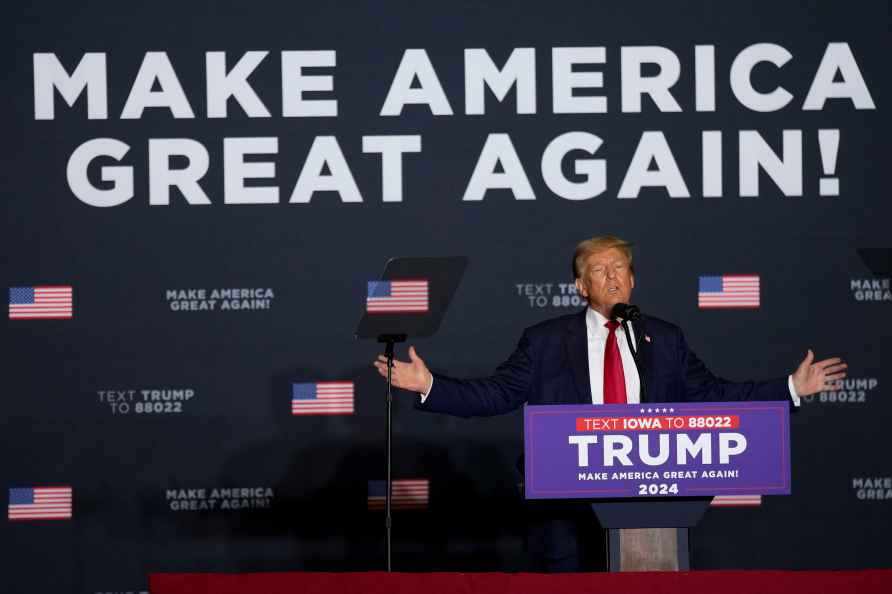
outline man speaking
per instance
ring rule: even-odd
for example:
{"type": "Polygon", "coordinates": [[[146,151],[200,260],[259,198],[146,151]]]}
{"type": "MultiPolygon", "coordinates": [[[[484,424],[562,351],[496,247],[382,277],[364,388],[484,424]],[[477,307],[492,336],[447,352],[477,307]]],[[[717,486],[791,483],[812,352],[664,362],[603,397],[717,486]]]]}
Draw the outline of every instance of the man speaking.
{"type": "MultiPolygon", "coordinates": [[[[589,305],[583,312],[547,320],[525,330],[514,353],[488,378],[462,380],[431,372],[412,346],[409,350],[410,362],[394,361],[392,380],[395,386],[421,394],[419,409],[467,417],[496,415],[512,411],[527,402],[534,404],[641,403],[664,402],[759,400],[789,400],[798,406],[799,398],[816,393],[844,378],[847,365],[837,357],[815,362],[811,349],[789,377],[762,381],[733,382],[714,376],[688,346],[679,327],[654,317],[642,316],[628,326],[631,335],[626,337],[623,325],[614,316],[614,305],[629,303],[635,283],[631,244],[609,234],[579,242],[572,257],[576,288],[589,305]],[[646,391],[641,391],[642,379],[629,346],[630,340],[636,347],[646,391]]],[[[529,526],[528,549],[534,570],[557,571],[581,571],[602,565],[603,537],[590,507],[583,502],[557,501],[539,505],[529,526]]],[[[382,376],[387,376],[386,359],[381,355],[374,364],[382,376]]]]}

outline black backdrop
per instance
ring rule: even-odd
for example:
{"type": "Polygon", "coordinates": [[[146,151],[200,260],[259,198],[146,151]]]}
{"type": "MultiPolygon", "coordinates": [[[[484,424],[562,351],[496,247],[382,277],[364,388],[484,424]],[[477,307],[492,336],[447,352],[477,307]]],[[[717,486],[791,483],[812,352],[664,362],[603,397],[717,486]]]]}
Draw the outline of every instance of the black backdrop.
{"type": "MultiPolygon", "coordinates": [[[[148,571],[360,570],[382,567],[382,514],[366,510],[367,481],[383,478],[383,388],[370,364],[377,347],[352,339],[368,280],[394,255],[468,255],[471,264],[438,336],[416,344],[431,367],[459,376],[485,375],[510,352],[523,326],[580,308],[561,286],[570,282],[569,257],[577,240],[609,231],[636,243],[636,300],[643,310],[682,325],[693,348],[721,375],[739,379],[786,375],[811,346],[819,356],[842,355],[851,365],[845,389],[808,398],[793,419],[794,495],[766,499],[760,507],[711,510],[692,536],[697,568],[855,568],[888,566],[892,469],[883,440],[890,411],[886,388],[890,339],[888,155],[890,17],[888,3],[702,2],[345,3],[115,2],[17,4],[4,18],[3,279],[8,287],[71,285],[74,305],[71,320],[7,320],[4,331],[2,483],[8,488],[68,485],[74,501],[71,519],[2,524],[9,592],[120,592],[145,590],[148,571]],[[209,117],[205,54],[225,51],[227,71],[248,51],[268,51],[221,117],[209,117]],[[521,80],[503,98],[486,89],[485,114],[467,113],[465,51],[484,48],[496,71],[513,59],[521,80]],[[758,273],[762,303],[751,310],[699,310],[698,276],[758,273]],[[355,381],[355,415],[291,416],[292,382],[355,381]],[[281,188],[272,204],[228,204],[223,175],[238,176],[238,158],[224,163],[224,139],[263,138],[243,161],[256,164],[244,186],[281,188]],[[681,66],[670,96],[642,97],[640,112],[622,106],[634,96],[634,54],[681,66]],[[547,168],[580,189],[581,200],[544,179],[541,160],[549,142],[572,131],[603,142],[593,154],[579,143],[547,168]],[[164,169],[200,168],[203,152],[208,156],[200,192],[172,188],[168,204],[150,203],[150,183],[164,189],[164,169]],[[403,56],[428,57],[403,97],[399,116],[381,114],[403,56]],[[363,152],[363,137],[407,135],[401,179],[372,151],[363,152]],[[243,309],[183,311],[178,302],[186,290],[200,308],[216,289],[252,290],[243,309]],[[127,145],[126,156],[86,158],[81,182],[75,155],[105,138],[127,145]],[[762,95],[782,86],[792,96],[787,105],[761,110],[745,96],[746,79],[762,95]],[[147,407],[141,390],[178,390],[169,406],[147,407]],[[88,186],[119,192],[117,206],[90,204],[88,186]],[[607,163],[603,189],[585,185],[592,158],[607,163]],[[301,85],[306,108],[336,109],[337,115],[293,116],[301,85]],[[555,75],[567,47],[579,47],[570,78],[555,75]],[[839,131],[838,152],[819,148],[819,130],[839,131]],[[249,85],[270,117],[248,117],[249,85]],[[821,195],[821,177],[838,179],[838,196],[821,195]],[[121,118],[128,97],[145,107],[137,117],[121,118]],[[737,56],[763,61],[732,76],[737,56]],[[696,81],[694,55],[715,60],[696,81]],[[522,86],[534,71],[535,114],[522,86]],[[317,60],[296,83],[295,59],[317,60]],[[288,202],[300,177],[309,201],[288,202]],[[482,191],[465,195],[476,167],[482,191]],[[95,97],[76,85],[78,64],[95,97]],[[809,89],[827,98],[804,110],[809,89]],[[709,108],[708,72],[714,72],[714,109],[709,108]],[[606,112],[590,113],[596,97],[606,97],[606,112]],[[777,66],[763,60],[787,52],[790,60],[777,66]],[[576,101],[553,102],[570,85],[576,101]],[[126,192],[127,169],[132,166],[133,192],[126,192]]],[[[430,479],[429,508],[396,512],[395,567],[402,570],[515,570],[524,566],[515,462],[521,447],[519,414],[467,421],[415,412],[409,394],[400,393],[395,407],[396,477],[430,479]]],[[[659,76],[661,68],[646,62],[643,77],[659,76]]]]}

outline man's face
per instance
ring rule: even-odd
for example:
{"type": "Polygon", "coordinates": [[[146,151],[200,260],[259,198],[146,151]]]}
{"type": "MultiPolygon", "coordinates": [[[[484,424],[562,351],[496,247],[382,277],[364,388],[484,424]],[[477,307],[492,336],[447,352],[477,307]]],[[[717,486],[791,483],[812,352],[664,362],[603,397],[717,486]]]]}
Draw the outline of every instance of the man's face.
{"type": "Polygon", "coordinates": [[[586,299],[591,307],[609,319],[613,306],[618,303],[628,303],[634,286],[634,277],[630,269],[629,263],[624,254],[618,248],[610,248],[605,250],[592,253],[585,259],[580,278],[576,279],[576,287],[580,294],[586,299]]]}

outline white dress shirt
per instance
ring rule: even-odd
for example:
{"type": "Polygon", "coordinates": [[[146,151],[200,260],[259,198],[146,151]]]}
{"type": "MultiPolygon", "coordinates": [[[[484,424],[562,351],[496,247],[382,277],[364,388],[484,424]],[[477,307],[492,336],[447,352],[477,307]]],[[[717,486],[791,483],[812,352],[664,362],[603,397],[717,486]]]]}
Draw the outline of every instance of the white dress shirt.
{"type": "MultiPolygon", "coordinates": [[[[588,356],[590,383],[593,404],[604,404],[604,365],[606,345],[609,331],[605,325],[608,320],[599,312],[588,307],[586,314],[586,323],[588,356]]],[[[623,327],[619,326],[616,330],[616,334],[622,365],[625,382],[627,404],[640,404],[640,378],[623,327]]],[[[629,328],[631,340],[635,340],[634,332],[630,323],[629,328]]]]}

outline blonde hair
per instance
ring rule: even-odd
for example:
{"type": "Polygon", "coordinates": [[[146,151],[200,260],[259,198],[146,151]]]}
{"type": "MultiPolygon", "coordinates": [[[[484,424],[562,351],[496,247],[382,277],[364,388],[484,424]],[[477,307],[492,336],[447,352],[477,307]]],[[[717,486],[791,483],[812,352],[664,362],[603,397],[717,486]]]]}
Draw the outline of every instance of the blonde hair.
{"type": "Polygon", "coordinates": [[[580,242],[576,247],[574,251],[572,263],[573,273],[575,278],[581,278],[582,268],[587,257],[591,254],[613,248],[618,249],[626,258],[628,262],[630,271],[634,274],[633,259],[631,248],[632,244],[624,240],[612,235],[602,235],[593,237],[580,242]]]}

